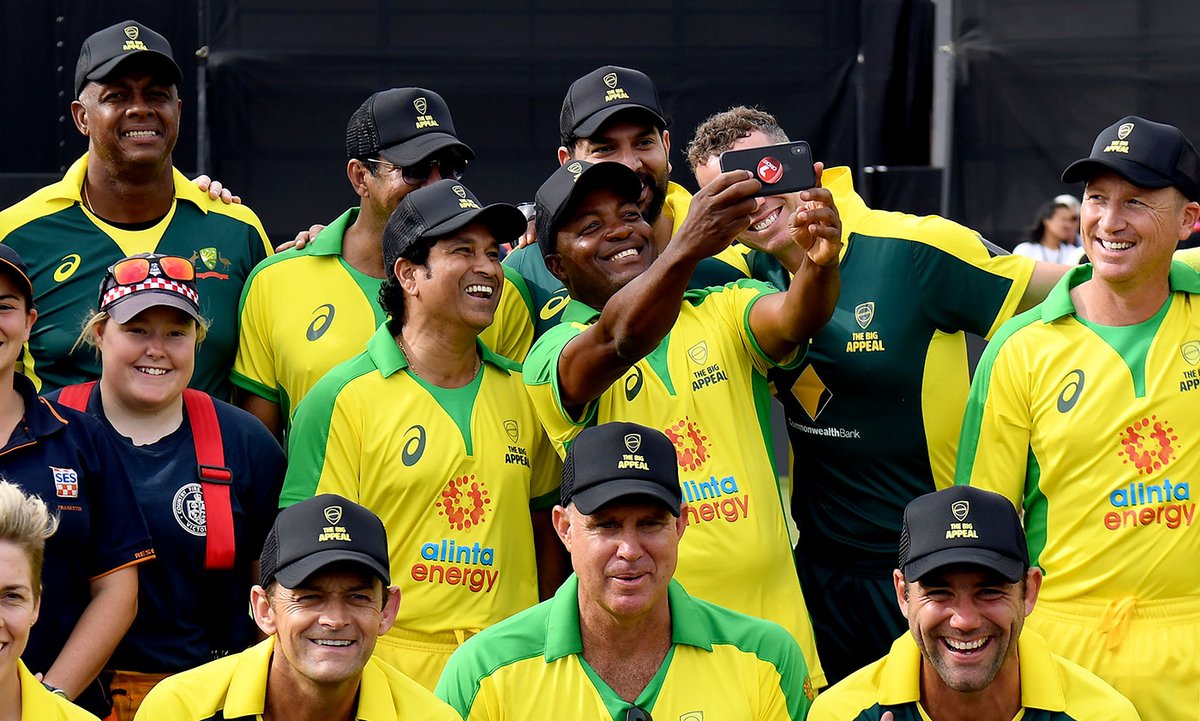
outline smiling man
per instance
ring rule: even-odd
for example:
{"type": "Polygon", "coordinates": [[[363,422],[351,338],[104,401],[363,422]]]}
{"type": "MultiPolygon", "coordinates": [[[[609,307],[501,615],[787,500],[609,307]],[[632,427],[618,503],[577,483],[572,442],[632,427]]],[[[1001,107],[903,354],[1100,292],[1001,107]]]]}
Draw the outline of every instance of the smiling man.
{"type": "Polygon", "coordinates": [[[539,582],[547,597],[566,575],[564,559],[549,520],[560,466],[523,387],[520,367],[493,354],[477,337],[492,321],[505,279],[498,260],[499,243],[515,239],[525,227],[525,217],[511,204],[483,206],[465,186],[450,179],[408,193],[388,219],[382,240],[388,277],[382,285],[381,304],[390,317],[366,343],[366,351],[330,370],[297,407],[289,448],[289,464],[280,501],[285,506],[323,492],[339,493],[365,505],[383,517],[389,530],[393,573],[406,601],[392,631],[381,640],[377,653],[409,676],[432,689],[450,653],[470,635],[539,601],[539,582]]]}
{"type": "Polygon", "coordinates": [[[325,493],[280,512],[265,542],[260,561],[261,585],[254,586],[250,595],[252,617],[267,639],[246,651],[171,677],[157,685],[143,701],[136,718],[148,721],[349,721],[357,719],[375,721],[448,721],[454,712],[418,684],[372,656],[377,639],[393,625],[400,602],[400,590],[390,584],[387,532],[379,518],[362,506],[337,495],[325,493]]]}
{"type": "Polygon", "coordinates": [[[75,74],[76,98],[69,107],[77,128],[88,140],[88,153],[71,166],[62,179],[0,213],[0,241],[13,246],[27,262],[35,288],[40,321],[31,336],[22,369],[44,393],[74,383],[99,379],[101,365],[89,350],[72,348],[106,268],[125,256],[146,252],[185,257],[193,262],[202,303],[201,314],[212,323],[205,342],[198,352],[192,386],[224,399],[229,397],[228,375],[237,348],[239,295],[251,269],[271,251],[258,217],[244,206],[211,199],[171,165],[183,106],[178,96],[182,76],[166,38],[132,19],[94,33],[83,43],[75,74]]]}
{"type": "Polygon", "coordinates": [[[778,625],[732,612],[689,595],[674,578],[680,540],[687,524],[674,448],[663,432],[633,423],[613,422],[585,430],[577,437],[564,466],[560,505],[554,508],[555,529],[570,554],[575,573],[550,600],[482,632],[455,652],[435,691],[468,721],[501,721],[505,719],[612,719],[616,721],[727,719],[800,720],[808,710],[806,667],[796,642],[778,625]]]}
{"type": "Polygon", "coordinates": [[[978,365],[964,419],[955,481],[999,492],[1024,511],[1032,560],[1047,576],[1039,612],[1030,620],[1056,652],[1094,671],[1133,701],[1143,718],[1167,721],[1194,720],[1200,683],[1200,524],[1194,523],[1196,504],[1189,487],[1200,474],[1194,419],[1200,391],[1200,274],[1171,258],[1180,240],[1187,238],[1200,215],[1200,154],[1178,128],[1129,115],[1099,133],[1089,156],[1072,163],[1063,174],[1064,182],[1086,182],[1080,211],[1082,241],[1091,264],[1072,269],[1041,306],[1011,320],[997,332],[978,365]]]}
{"type": "Polygon", "coordinates": [[[1134,721],[1139,718],[1131,703],[1090,672],[1054,654],[1040,636],[1023,628],[1025,620],[1034,609],[1042,582],[1041,570],[1029,565],[1024,532],[1014,507],[998,494],[967,487],[955,487],[915,498],[904,510],[898,569],[892,574],[896,600],[910,630],[894,642],[888,655],[830,688],[814,702],[809,721],[917,721],[921,719],[971,719],[977,721],[1134,721]]]}

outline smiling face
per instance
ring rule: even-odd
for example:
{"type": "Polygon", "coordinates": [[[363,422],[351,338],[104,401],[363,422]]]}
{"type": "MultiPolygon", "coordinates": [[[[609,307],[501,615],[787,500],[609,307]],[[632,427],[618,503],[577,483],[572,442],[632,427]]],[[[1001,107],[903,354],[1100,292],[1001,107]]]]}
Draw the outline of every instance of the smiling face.
{"type": "Polygon", "coordinates": [[[124,325],[110,319],[96,327],[95,342],[102,355],[102,388],[106,397],[115,401],[125,408],[149,412],[159,410],[178,400],[193,375],[197,338],[197,323],[192,317],[179,309],[163,306],[154,306],[137,314],[124,325]]]}
{"type": "Polygon", "coordinates": [[[15,676],[17,663],[27,644],[30,630],[38,616],[40,602],[35,593],[36,582],[33,578],[29,557],[21,546],[10,541],[0,541],[0,677],[7,678],[15,676]]]}
{"type": "Polygon", "coordinates": [[[80,132],[89,138],[89,153],[107,166],[147,166],[156,170],[169,163],[178,135],[181,105],[177,89],[154,65],[130,60],[120,66],[118,71],[100,81],[89,82],[71,107],[73,116],[80,132]]]}
{"type": "Polygon", "coordinates": [[[686,526],[686,515],[675,516],[659,503],[615,502],[603,506],[590,515],[581,514],[573,504],[566,508],[556,506],[553,513],[556,530],[571,556],[572,567],[578,577],[581,612],[595,611],[624,622],[636,621],[662,609],[667,601],[667,589],[677,564],[679,542],[686,526]]]}
{"type": "Polygon", "coordinates": [[[545,256],[547,266],[569,289],[571,296],[595,308],[601,308],[611,296],[647,269],[654,259],[650,227],[641,214],[637,203],[611,190],[599,188],[582,196],[559,225],[555,234],[555,251],[545,256]]]}
{"type": "Polygon", "coordinates": [[[571,151],[560,149],[560,163],[572,158],[597,163],[607,161],[619,162],[636,172],[643,185],[638,201],[638,206],[647,222],[653,224],[660,216],[667,194],[670,174],[669,153],[669,132],[659,129],[645,111],[631,110],[618,113],[604,123],[591,137],[578,139],[571,151]]]}
{"type": "Polygon", "coordinates": [[[1113,287],[1138,287],[1148,283],[1161,283],[1165,285],[1172,254],[1180,241],[1189,237],[1200,214],[1200,204],[1189,202],[1176,188],[1149,189],[1139,188],[1113,173],[1104,173],[1094,177],[1087,183],[1081,208],[1081,234],[1086,255],[1094,266],[1094,276],[1113,287]]]}
{"type": "Polygon", "coordinates": [[[431,314],[444,317],[447,321],[464,323],[478,333],[492,323],[503,286],[503,272],[499,260],[499,245],[488,226],[475,221],[448,237],[439,239],[431,248],[424,265],[402,257],[396,261],[395,274],[406,294],[405,307],[406,319],[413,313],[431,314]]]}
{"type": "Polygon", "coordinates": [[[28,309],[24,290],[8,274],[0,273],[0,372],[12,373],[22,350],[23,345],[29,338],[30,330],[37,316],[36,311],[28,309]]]}
{"type": "Polygon", "coordinates": [[[293,686],[322,687],[356,684],[375,646],[377,638],[392,627],[399,604],[399,588],[385,589],[380,579],[364,567],[349,561],[331,565],[314,574],[293,589],[275,584],[270,594],[257,585],[252,592],[252,604],[256,622],[264,633],[276,636],[276,647],[271,661],[270,684],[279,681],[293,686]]]}
{"type": "Polygon", "coordinates": [[[931,672],[947,687],[959,693],[974,693],[987,688],[1007,664],[1016,664],[1017,641],[1026,616],[1032,612],[1040,586],[1041,573],[1035,568],[1030,571],[1024,584],[1008,582],[994,572],[975,566],[960,565],[930,572],[918,581],[906,581],[899,570],[894,573],[898,604],[908,620],[911,632],[923,656],[922,683],[934,680],[931,672]]]}
{"type": "MultiPolygon", "coordinates": [[[[789,194],[756,198],[758,206],[752,217],[750,227],[739,236],[748,243],[757,247],[780,247],[790,244],[789,223],[792,216],[803,204],[799,197],[799,192],[789,194]]],[[[741,150],[769,146],[775,143],[762,131],[754,130],[747,136],[739,139],[731,144],[726,150],[741,150]]],[[[701,186],[707,185],[721,173],[720,162],[720,153],[709,157],[705,164],[696,168],[695,173],[697,181],[701,186]]]]}

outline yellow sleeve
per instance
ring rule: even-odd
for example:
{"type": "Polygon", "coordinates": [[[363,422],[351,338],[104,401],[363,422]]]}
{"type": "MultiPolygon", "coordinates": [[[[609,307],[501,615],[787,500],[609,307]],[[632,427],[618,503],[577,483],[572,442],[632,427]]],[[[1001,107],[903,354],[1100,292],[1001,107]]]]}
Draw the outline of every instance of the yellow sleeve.
{"type": "Polygon", "coordinates": [[[231,375],[232,382],[237,386],[275,403],[280,403],[279,384],[275,364],[275,353],[270,331],[272,316],[270,305],[270,291],[266,288],[269,280],[263,276],[261,263],[251,275],[243,289],[239,310],[239,333],[237,351],[231,375]]]}
{"type": "Polygon", "coordinates": [[[523,363],[534,341],[534,327],[530,296],[523,280],[517,271],[507,266],[503,266],[505,277],[500,300],[492,324],[481,333],[480,338],[489,349],[502,356],[518,363],[523,363]]]}

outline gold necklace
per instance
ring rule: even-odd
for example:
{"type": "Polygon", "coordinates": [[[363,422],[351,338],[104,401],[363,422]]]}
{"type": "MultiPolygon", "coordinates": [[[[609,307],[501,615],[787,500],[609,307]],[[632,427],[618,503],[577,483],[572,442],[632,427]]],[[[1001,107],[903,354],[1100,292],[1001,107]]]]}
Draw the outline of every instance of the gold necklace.
{"type": "MultiPolygon", "coordinates": [[[[407,351],[402,332],[396,336],[396,340],[403,357],[409,370],[418,377],[423,379],[425,377],[416,370],[407,351]]],[[[481,369],[481,360],[480,355],[476,352],[474,367],[471,377],[465,385],[468,385],[476,379],[481,369]]]]}

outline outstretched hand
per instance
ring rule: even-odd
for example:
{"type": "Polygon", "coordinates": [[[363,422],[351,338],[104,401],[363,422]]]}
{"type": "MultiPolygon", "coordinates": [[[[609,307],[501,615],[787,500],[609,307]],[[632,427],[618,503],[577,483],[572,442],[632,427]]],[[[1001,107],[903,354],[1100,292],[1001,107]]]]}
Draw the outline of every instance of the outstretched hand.
{"type": "Polygon", "coordinates": [[[820,185],[823,169],[823,163],[815,163],[814,168],[817,180],[816,187],[800,192],[800,198],[805,204],[790,218],[789,233],[792,241],[805,251],[810,261],[818,265],[825,266],[832,265],[838,262],[842,244],[840,216],[833,200],[832,193],[820,185]]]}

